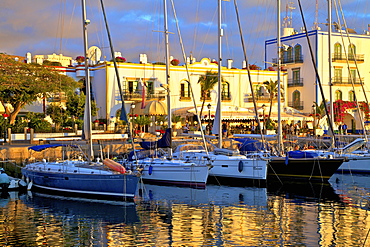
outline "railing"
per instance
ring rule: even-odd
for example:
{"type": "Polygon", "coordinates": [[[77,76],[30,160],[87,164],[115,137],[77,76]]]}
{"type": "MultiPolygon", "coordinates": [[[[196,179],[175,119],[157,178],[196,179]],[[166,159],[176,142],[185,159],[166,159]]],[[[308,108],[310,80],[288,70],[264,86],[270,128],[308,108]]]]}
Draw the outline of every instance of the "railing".
{"type": "Polygon", "coordinates": [[[222,92],[221,96],[221,100],[226,100],[224,101],[228,100],[231,100],[231,96],[229,92],[222,92]]]}
{"type": "Polygon", "coordinates": [[[303,86],[303,78],[298,78],[300,79],[288,79],[288,87],[299,86],[303,86]]]}
{"type": "MultiPolygon", "coordinates": [[[[133,100],[142,99],[142,90],[138,90],[133,93],[126,91],[123,92],[124,101],[125,100],[133,100]]],[[[160,92],[154,93],[150,92],[146,92],[145,97],[146,100],[155,99],[163,99],[166,97],[166,93],[165,92],[159,93],[160,92]]]]}
{"type": "Polygon", "coordinates": [[[298,110],[302,110],[304,109],[303,105],[303,101],[289,101],[288,104],[288,106],[298,110]]]}
{"type": "Polygon", "coordinates": [[[332,78],[332,83],[335,84],[352,84],[352,80],[354,84],[362,85],[361,84],[361,82],[364,83],[364,78],[361,78],[361,81],[360,78],[354,78],[352,79],[348,77],[336,77],[332,78]]]}
{"type": "MultiPolygon", "coordinates": [[[[261,103],[266,102],[266,103],[270,101],[270,96],[268,95],[255,95],[255,97],[256,101],[261,103]]],[[[244,102],[253,102],[253,97],[250,95],[245,95],[244,100],[244,102]]],[[[285,100],[285,98],[283,97],[281,97],[281,101],[284,102],[285,100]]],[[[276,102],[277,100],[277,98],[276,97],[271,101],[276,102]]]]}
{"type": "Polygon", "coordinates": [[[186,101],[191,100],[191,97],[185,96],[180,96],[180,100],[182,100],[186,101]]]}
{"type": "MultiPolygon", "coordinates": [[[[364,60],[364,54],[348,54],[348,56],[347,56],[349,61],[354,61],[363,62],[364,60]]],[[[347,59],[345,55],[346,54],[338,54],[334,53],[332,56],[332,61],[346,61],[347,59]]]]}
{"type": "MultiPolygon", "coordinates": [[[[303,63],[304,59],[303,61],[303,55],[296,56],[292,55],[293,56],[286,57],[282,57],[281,62],[283,64],[299,63],[303,63]]],[[[272,61],[272,63],[277,64],[278,60],[277,58],[273,58],[272,61]]]]}

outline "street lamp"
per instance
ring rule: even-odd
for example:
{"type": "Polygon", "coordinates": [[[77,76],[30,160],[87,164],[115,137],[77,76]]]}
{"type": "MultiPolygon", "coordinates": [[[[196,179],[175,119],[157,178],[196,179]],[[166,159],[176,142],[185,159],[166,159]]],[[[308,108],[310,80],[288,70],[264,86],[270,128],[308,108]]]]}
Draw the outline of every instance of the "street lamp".
{"type": "Polygon", "coordinates": [[[208,125],[209,130],[208,131],[209,133],[207,134],[210,134],[211,128],[211,118],[210,120],[211,116],[210,112],[211,110],[211,105],[210,102],[207,106],[208,110],[209,115],[208,113],[209,122],[208,125]]]}
{"type": "Polygon", "coordinates": [[[263,110],[263,129],[262,133],[265,134],[265,126],[266,128],[265,123],[265,109],[266,105],[264,104],[261,106],[263,110]]]}

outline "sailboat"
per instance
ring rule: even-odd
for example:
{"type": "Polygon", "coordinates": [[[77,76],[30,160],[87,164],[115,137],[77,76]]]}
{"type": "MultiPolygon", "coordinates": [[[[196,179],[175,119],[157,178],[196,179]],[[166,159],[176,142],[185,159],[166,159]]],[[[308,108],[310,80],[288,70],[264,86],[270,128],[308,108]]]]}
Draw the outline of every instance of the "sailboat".
{"type": "Polygon", "coordinates": [[[174,157],[191,161],[200,164],[208,161],[212,168],[209,173],[210,179],[219,181],[223,180],[226,182],[234,182],[241,179],[243,181],[238,181],[239,185],[247,182],[247,180],[261,182],[265,182],[267,174],[267,160],[262,157],[264,156],[248,157],[243,155],[237,150],[233,150],[222,148],[223,140],[221,126],[222,128],[221,100],[222,102],[221,93],[222,89],[221,72],[222,59],[221,44],[221,40],[223,31],[221,27],[221,0],[218,0],[218,82],[217,105],[214,125],[211,133],[218,134],[218,147],[209,153],[207,150],[196,145],[188,144],[178,148],[174,153],[174,157]]]}
{"type": "MultiPolygon", "coordinates": [[[[84,196],[98,198],[102,198],[106,197],[127,200],[132,200],[135,195],[139,179],[139,175],[132,171],[126,170],[122,170],[118,172],[105,166],[102,162],[92,162],[93,154],[91,132],[90,93],[89,62],[87,54],[87,24],[90,22],[86,20],[85,0],[82,0],[82,10],[84,37],[85,67],[86,94],[84,128],[84,135],[88,145],[88,150],[86,160],[79,159],[75,160],[69,160],[49,162],[45,159],[39,162],[28,164],[21,169],[22,174],[28,183],[28,189],[34,188],[41,190],[45,190],[56,193],[63,193],[63,194],[84,196]]],[[[41,151],[48,148],[56,148],[61,146],[66,148],[66,144],[50,144],[42,146],[30,147],[29,149],[37,151],[41,151]]]]}
{"type": "MultiPolygon", "coordinates": [[[[153,155],[143,155],[143,159],[140,159],[140,153],[146,152],[142,150],[133,150],[132,153],[134,158],[128,158],[125,163],[126,166],[130,166],[137,167],[141,172],[142,181],[151,183],[184,186],[188,186],[196,188],[205,188],[208,177],[210,166],[205,163],[197,163],[187,160],[175,159],[172,154],[172,136],[171,99],[170,90],[167,90],[167,110],[168,114],[167,118],[168,124],[168,128],[160,140],[152,142],[143,142],[139,144],[145,149],[143,150],[150,150],[149,152],[153,153],[155,149],[165,148],[168,150],[167,154],[163,156],[153,155]]],[[[169,69],[169,49],[168,38],[167,15],[167,7],[166,0],[164,0],[164,25],[166,60],[166,87],[169,87],[170,82],[169,69]]]]}
{"type": "MultiPolygon", "coordinates": [[[[314,180],[327,180],[336,172],[340,165],[344,162],[345,158],[341,157],[335,157],[331,155],[323,156],[313,153],[301,151],[290,151],[285,154],[285,157],[281,152],[281,146],[279,145],[278,149],[281,156],[274,157],[270,157],[268,168],[268,176],[271,178],[286,178],[290,179],[292,178],[314,180]]],[[[281,56],[281,51],[280,18],[280,0],[277,0],[277,38],[278,72],[278,88],[280,88],[281,56]]],[[[278,139],[280,144],[282,139],[281,128],[281,122],[279,118],[278,123],[278,139]]],[[[278,108],[280,110],[281,108],[280,103],[280,99],[278,98],[278,108]]],[[[278,114],[280,119],[280,112],[279,110],[278,114]]],[[[280,96],[278,92],[278,97],[280,96]]]]}

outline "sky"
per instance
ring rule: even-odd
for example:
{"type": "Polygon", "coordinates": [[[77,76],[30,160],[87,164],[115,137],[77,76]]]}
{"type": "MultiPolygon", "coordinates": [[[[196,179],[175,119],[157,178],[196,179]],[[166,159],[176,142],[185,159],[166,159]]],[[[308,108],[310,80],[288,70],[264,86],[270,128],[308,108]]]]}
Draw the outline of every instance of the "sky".
{"type": "MultiPolygon", "coordinates": [[[[30,51],[32,55],[61,54],[75,58],[83,54],[82,17],[81,1],[71,0],[34,0],[30,1],[18,0],[1,0],[0,5],[0,53],[23,56],[30,51]]],[[[139,54],[147,54],[149,62],[163,62],[165,57],[164,42],[164,21],[163,0],[105,0],[104,5],[114,50],[122,53],[128,62],[139,62],[139,54]]],[[[178,23],[186,55],[192,54],[198,61],[205,57],[217,60],[218,49],[217,31],[217,0],[173,0],[173,6],[171,0],[167,0],[169,37],[170,55],[184,63],[176,25],[178,23]],[[174,17],[174,6],[177,18],[174,17]]],[[[277,0],[236,0],[248,62],[263,67],[265,40],[276,38],[277,30],[277,0]]],[[[235,10],[234,0],[222,1],[222,26],[224,30],[224,35],[222,39],[222,60],[234,59],[234,67],[241,68],[244,58],[235,10]]],[[[337,13],[344,18],[348,27],[362,34],[370,22],[370,5],[367,0],[333,0],[333,21],[337,21],[337,13]],[[336,11],[334,6],[341,6],[343,10],[336,11]]],[[[102,59],[111,60],[108,38],[101,6],[101,0],[86,0],[87,16],[91,23],[88,27],[88,46],[98,46],[102,51],[102,59]]],[[[327,18],[327,0],[301,0],[302,10],[308,29],[312,29],[315,20],[323,30],[327,29],[325,25],[327,18]]],[[[292,18],[292,27],[299,31],[303,25],[298,0],[281,0],[281,21],[286,17],[292,18]],[[287,4],[292,7],[287,10],[287,4]]],[[[227,62],[222,62],[225,67],[227,62]]]]}

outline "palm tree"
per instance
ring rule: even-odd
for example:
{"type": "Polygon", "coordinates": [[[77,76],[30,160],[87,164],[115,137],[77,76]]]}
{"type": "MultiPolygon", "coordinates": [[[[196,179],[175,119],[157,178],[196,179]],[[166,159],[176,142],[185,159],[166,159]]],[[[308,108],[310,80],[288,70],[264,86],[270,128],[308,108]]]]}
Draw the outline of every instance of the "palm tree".
{"type": "Polygon", "coordinates": [[[267,126],[270,125],[271,120],[272,104],[273,99],[277,97],[278,91],[278,82],[276,81],[272,81],[270,78],[270,81],[266,81],[262,83],[265,85],[265,88],[268,92],[270,96],[269,97],[269,112],[267,122],[267,126]]]}
{"type": "Polygon", "coordinates": [[[314,129],[316,129],[318,124],[319,124],[320,120],[326,115],[326,112],[325,107],[326,109],[328,102],[324,103],[324,101],[322,101],[319,106],[317,103],[318,102],[313,102],[313,107],[314,113],[313,111],[314,123],[314,129]]]}
{"type": "MultiPolygon", "coordinates": [[[[202,104],[200,112],[200,116],[202,116],[203,109],[205,104],[206,99],[210,99],[210,90],[212,90],[217,83],[218,81],[218,74],[217,72],[207,71],[206,74],[199,77],[198,82],[201,86],[201,94],[202,104]]],[[[221,76],[221,81],[224,82],[224,80],[221,76]]]]}

